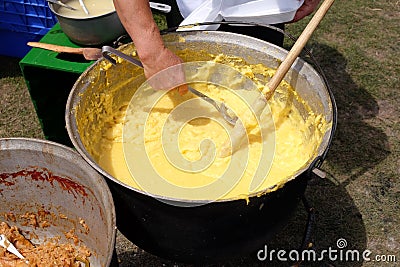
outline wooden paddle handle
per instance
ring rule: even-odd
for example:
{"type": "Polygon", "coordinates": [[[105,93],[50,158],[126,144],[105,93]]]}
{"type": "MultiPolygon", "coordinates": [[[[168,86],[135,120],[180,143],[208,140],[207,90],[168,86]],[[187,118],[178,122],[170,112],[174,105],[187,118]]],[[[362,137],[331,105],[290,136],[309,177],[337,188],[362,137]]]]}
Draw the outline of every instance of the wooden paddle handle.
{"type": "Polygon", "coordinates": [[[83,54],[83,48],[74,48],[70,47],[62,46],[51,44],[36,42],[28,42],[27,45],[33,47],[40,48],[53,51],[60,53],[66,53],[79,54],[83,54]]]}
{"type": "Polygon", "coordinates": [[[281,63],[276,72],[268,83],[266,88],[263,91],[263,93],[267,99],[267,100],[271,98],[275,90],[283,79],[296,59],[299,55],[307,42],[331,6],[335,0],[325,0],[321,5],[312,18],[295,43],[291,49],[282,63],[281,63]]]}
{"type": "MultiPolygon", "coordinates": [[[[280,65],[275,73],[262,92],[263,96],[259,97],[252,105],[254,113],[259,117],[267,104],[265,99],[269,100],[280,83],[296,59],[318,25],[334,1],[335,0],[325,0],[317,11],[291,49],[284,60],[280,65]]],[[[226,157],[235,152],[240,146],[240,144],[246,134],[246,131],[241,123],[236,123],[231,133],[231,138],[224,143],[219,154],[220,157],[226,157]],[[232,149],[230,146],[232,143],[232,149]]]]}

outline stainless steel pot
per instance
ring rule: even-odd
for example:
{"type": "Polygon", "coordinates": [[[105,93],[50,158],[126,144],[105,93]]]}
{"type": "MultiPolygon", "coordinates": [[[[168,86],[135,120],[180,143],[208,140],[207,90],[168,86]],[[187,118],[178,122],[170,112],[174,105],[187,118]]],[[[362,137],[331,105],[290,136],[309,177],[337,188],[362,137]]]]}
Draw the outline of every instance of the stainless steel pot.
{"type": "MultiPolygon", "coordinates": [[[[117,215],[117,226],[122,233],[139,246],[156,255],[178,261],[194,262],[209,261],[219,261],[249,253],[264,246],[268,239],[283,227],[304,193],[310,173],[323,162],[331,141],[336,122],[336,108],[332,94],[323,78],[311,66],[298,58],[285,78],[296,90],[301,97],[306,100],[313,111],[318,114],[322,114],[331,125],[318,148],[317,154],[304,168],[300,170],[282,187],[275,191],[257,196],[258,192],[250,196],[249,204],[242,200],[221,200],[202,205],[187,207],[192,203],[201,204],[202,201],[166,198],[162,196],[154,196],[124,184],[101,168],[89,151],[86,136],[91,136],[92,141],[97,139],[98,132],[93,131],[93,125],[78,123],[80,117],[92,116],[98,130],[106,123],[95,112],[103,112],[102,103],[95,101],[93,95],[112,94],[113,107],[118,108],[123,101],[130,98],[134,92],[131,88],[138,87],[143,81],[143,76],[137,75],[132,66],[123,62],[112,67],[105,72],[99,67],[104,65],[103,59],[98,61],[82,74],[75,84],[69,96],[66,109],[66,121],[68,133],[74,146],[89,164],[106,177],[115,200],[117,215]],[[179,205],[170,205],[158,200],[166,200],[179,205]]],[[[243,58],[250,64],[262,63],[275,69],[288,52],[279,47],[251,37],[231,33],[210,31],[212,32],[191,32],[171,33],[164,35],[165,45],[175,51],[186,49],[190,51],[204,51],[214,54],[222,53],[243,58]]],[[[128,54],[135,50],[131,43],[119,49],[128,54]]],[[[301,110],[301,104],[297,107],[301,110]]]]}
{"type": "Polygon", "coordinates": [[[99,174],[72,149],[59,144],[43,140],[24,138],[6,138],[0,140],[0,194],[1,198],[0,213],[0,221],[5,221],[11,226],[16,226],[23,231],[34,244],[43,242],[52,237],[61,237],[61,242],[75,243],[70,239],[66,239],[65,234],[72,230],[81,243],[75,245],[83,244],[93,253],[89,259],[91,266],[110,266],[115,246],[116,223],[114,203],[109,189],[103,177],[99,174]],[[27,213],[36,214],[47,214],[48,227],[40,227],[27,223],[21,216],[27,213]],[[7,214],[13,214],[13,216],[4,216],[7,214]]]}
{"type": "Polygon", "coordinates": [[[115,10],[106,14],[92,17],[82,18],[76,18],[68,17],[58,13],[59,6],[51,3],[48,4],[51,10],[56,16],[62,30],[72,41],[80,45],[86,46],[107,44],[115,40],[126,33],[125,29],[121,23],[119,18],[115,10]]]}

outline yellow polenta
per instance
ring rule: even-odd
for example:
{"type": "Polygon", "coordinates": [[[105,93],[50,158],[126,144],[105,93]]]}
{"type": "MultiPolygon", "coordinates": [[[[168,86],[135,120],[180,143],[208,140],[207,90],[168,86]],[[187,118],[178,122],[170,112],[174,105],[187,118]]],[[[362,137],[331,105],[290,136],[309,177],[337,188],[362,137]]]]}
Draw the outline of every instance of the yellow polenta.
{"type": "MultiPolygon", "coordinates": [[[[248,116],[244,119],[243,114],[249,114],[249,104],[233,91],[217,85],[198,82],[190,85],[214,99],[226,103],[245,124],[247,128],[247,138],[242,148],[230,157],[219,157],[218,152],[229,137],[232,127],[223,122],[218,113],[208,106],[211,115],[189,117],[199,109],[204,108],[200,102],[189,102],[197,97],[190,93],[181,96],[174,90],[162,93],[150,108],[144,100],[130,103],[131,99],[127,99],[118,108],[118,112],[101,112],[103,121],[107,121],[100,130],[101,135],[83,136],[84,144],[100,166],[115,178],[128,185],[148,192],[152,194],[175,198],[182,198],[195,200],[214,199],[248,198],[250,194],[257,193],[262,194],[278,188],[295,176],[297,172],[306,166],[315,155],[328,126],[323,116],[313,112],[288,83],[282,82],[259,121],[254,117],[248,116]],[[159,178],[154,178],[155,173],[159,178]]],[[[230,66],[254,81],[256,87],[261,91],[266,83],[267,78],[273,75],[274,71],[260,64],[245,64],[242,59],[223,55],[212,56],[212,61],[230,66]]],[[[102,110],[108,110],[107,105],[113,105],[112,93],[100,95],[102,110]]],[[[78,124],[92,124],[91,116],[84,116],[78,124]]],[[[207,71],[200,68],[197,75],[207,75],[207,71]]]]}

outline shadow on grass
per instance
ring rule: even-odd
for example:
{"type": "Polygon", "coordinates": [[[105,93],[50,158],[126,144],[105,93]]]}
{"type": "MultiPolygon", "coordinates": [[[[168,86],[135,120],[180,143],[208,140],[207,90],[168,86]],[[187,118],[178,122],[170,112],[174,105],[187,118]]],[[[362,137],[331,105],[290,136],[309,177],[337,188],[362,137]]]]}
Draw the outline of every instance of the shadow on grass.
{"type": "MultiPolygon", "coordinates": [[[[351,197],[343,186],[337,186],[328,180],[316,178],[310,182],[305,195],[310,205],[315,211],[315,222],[311,230],[310,240],[312,247],[306,251],[315,251],[316,258],[307,258],[309,254],[304,254],[306,260],[297,266],[340,266],[357,267],[363,264],[362,254],[367,245],[366,230],[361,215],[351,197]],[[338,249],[337,243],[339,239],[345,239],[348,245],[342,249],[338,249]],[[346,256],[347,250],[358,251],[358,258],[350,255],[346,256]],[[327,252],[330,248],[334,250],[329,257],[327,252]],[[340,261],[340,250],[343,256],[340,261]]],[[[293,215],[282,230],[269,240],[265,240],[265,246],[260,248],[249,255],[231,255],[229,260],[225,262],[204,264],[184,264],[167,260],[139,250],[135,252],[124,252],[118,255],[119,267],[125,267],[134,265],[169,266],[187,266],[224,267],[266,266],[283,267],[292,266],[295,262],[290,259],[296,258],[295,250],[300,251],[306,227],[308,213],[303,205],[300,203],[293,215]],[[286,254],[282,256],[286,261],[280,260],[277,256],[278,250],[284,250],[286,254]],[[267,257],[259,261],[257,256],[258,252],[261,257],[267,257]]],[[[249,231],[249,229],[236,229],[240,231],[249,231]]]]}
{"type": "MultiPolygon", "coordinates": [[[[363,266],[362,252],[366,249],[367,241],[365,226],[360,213],[355,203],[347,191],[345,187],[336,185],[326,179],[322,180],[317,178],[310,181],[306,191],[305,196],[309,203],[315,212],[315,221],[314,225],[311,229],[311,233],[309,241],[312,245],[307,251],[315,251],[316,259],[312,257],[308,258],[308,254],[304,254],[305,261],[299,265],[295,265],[289,256],[292,250],[299,250],[305,233],[307,220],[307,212],[304,206],[300,204],[297,210],[287,224],[286,227],[273,238],[266,242],[268,250],[268,254],[273,260],[268,259],[261,261],[257,259],[257,251],[248,257],[223,264],[223,266],[316,266],[350,266],[352,267],[363,266]],[[357,250],[359,253],[359,258],[353,258],[349,255],[347,260],[345,256],[340,260],[340,250],[344,256],[347,250],[357,250]],[[284,257],[287,261],[278,260],[277,253],[279,250],[283,250],[287,253],[284,257]],[[347,243],[346,247],[342,249],[338,248],[337,243],[339,239],[345,239],[347,243]],[[328,256],[327,252],[330,248],[337,251],[328,256]],[[274,254],[271,250],[275,250],[274,254]]],[[[291,257],[296,257],[296,254],[291,254],[291,257]]]]}
{"type": "Polygon", "coordinates": [[[371,119],[377,116],[379,111],[379,107],[376,101],[365,88],[360,87],[355,83],[350,75],[346,72],[347,64],[346,58],[335,49],[323,44],[313,44],[313,52],[314,56],[326,75],[336,100],[338,111],[338,119],[337,130],[331,147],[327,157],[327,160],[337,174],[347,178],[345,181],[341,180],[342,185],[345,186],[352,182],[367,171],[373,168],[387,157],[390,153],[388,142],[388,137],[382,129],[371,126],[366,120],[371,119]]]}
{"type": "Polygon", "coordinates": [[[0,63],[1,61],[0,68],[0,79],[10,77],[17,77],[22,75],[22,73],[19,67],[19,62],[21,59],[19,58],[11,57],[0,55],[0,63]]]}

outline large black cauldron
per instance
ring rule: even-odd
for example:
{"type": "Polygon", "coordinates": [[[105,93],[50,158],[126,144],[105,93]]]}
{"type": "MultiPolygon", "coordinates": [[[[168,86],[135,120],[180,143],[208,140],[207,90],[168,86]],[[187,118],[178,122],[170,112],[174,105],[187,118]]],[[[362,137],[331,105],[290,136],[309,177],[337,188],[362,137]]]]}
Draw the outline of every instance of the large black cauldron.
{"type": "Polygon", "coordinates": [[[194,207],[183,207],[167,204],[152,197],[139,193],[112,181],[109,182],[117,210],[117,220],[118,228],[127,238],[146,251],[164,258],[185,262],[209,262],[222,261],[253,252],[264,247],[265,243],[284,226],[299,202],[307,186],[307,175],[302,175],[287,183],[283,188],[260,197],[253,197],[248,204],[243,200],[216,202],[194,207]]]}
{"type": "MultiPolygon", "coordinates": [[[[248,204],[245,200],[225,200],[192,207],[182,207],[188,205],[169,205],[148,194],[120,182],[101,168],[89,153],[82,140],[85,135],[96,134],[90,131],[90,125],[78,125],[77,119],[87,115],[85,110],[93,100],[93,96],[107,90],[116,94],[113,100],[123,99],[133,93],[126,89],[131,86],[139,85],[144,81],[139,77],[132,77],[132,72],[125,69],[133,66],[122,63],[112,67],[114,72],[118,74],[119,83],[109,83],[113,76],[100,70],[100,66],[105,64],[104,60],[99,60],[80,76],[72,90],[67,103],[66,117],[67,129],[72,142],[77,150],[89,164],[107,178],[115,203],[118,229],[135,244],[151,253],[165,258],[183,262],[212,262],[226,260],[236,256],[245,255],[263,247],[270,237],[283,227],[302,197],[306,188],[308,177],[313,170],[322,164],[330,144],[336,124],[336,107],[332,94],[323,78],[309,64],[298,58],[285,78],[308,103],[315,113],[322,114],[331,125],[318,148],[318,152],[314,159],[282,187],[272,192],[259,196],[251,196],[248,204]]],[[[214,54],[222,53],[241,57],[250,63],[262,63],[275,69],[288,52],[284,49],[254,38],[226,32],[183,32],[163,35],[166,45],[172,49],[204,50],[214,54]]],[[[131,44],[120,49],[126,53],[133,48],[131,44]]],[[[184,200],[168,200],[180,204],[190,201],[184,200]]]]}

